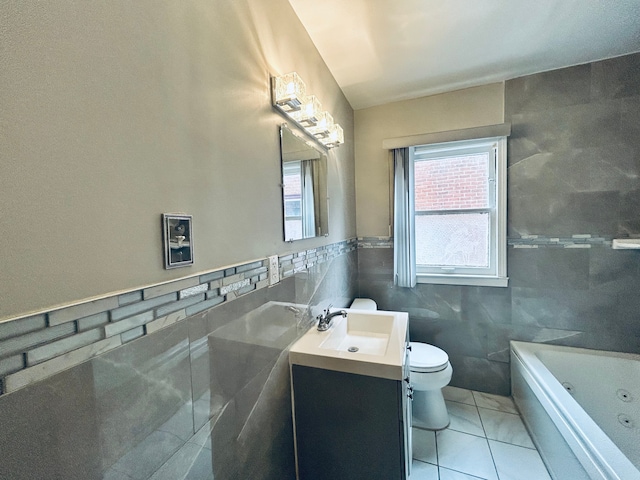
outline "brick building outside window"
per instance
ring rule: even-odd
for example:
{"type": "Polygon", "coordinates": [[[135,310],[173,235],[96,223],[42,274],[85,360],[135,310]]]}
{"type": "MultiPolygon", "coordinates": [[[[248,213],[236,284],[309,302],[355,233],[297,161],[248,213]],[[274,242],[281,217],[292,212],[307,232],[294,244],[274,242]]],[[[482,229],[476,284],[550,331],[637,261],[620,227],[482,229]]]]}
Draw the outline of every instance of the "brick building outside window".
{"type": "Polygon", "coordinates": [[[416,268],[419,283],[448,283],[499,286],[506,286],[506,187],[506,170],[505,166],[506,140],[501,137],[496,139],[489,139],[412,147],[414,177],[416,268]]]}

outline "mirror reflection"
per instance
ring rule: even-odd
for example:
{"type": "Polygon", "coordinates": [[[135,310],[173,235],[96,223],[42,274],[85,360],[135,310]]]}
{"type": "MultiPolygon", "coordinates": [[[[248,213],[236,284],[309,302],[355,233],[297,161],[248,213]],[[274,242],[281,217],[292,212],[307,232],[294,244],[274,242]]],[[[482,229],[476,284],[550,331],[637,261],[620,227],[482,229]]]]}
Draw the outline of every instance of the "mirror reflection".
{"type": "Polygon", "coordinates": [[[328,235],[327,175],[327,159],[325,154],[310,141],[306,140],[289,129],[285,124],[280,127],[283,196],[284,228],[284,241],[290,241],[328,235]]]}

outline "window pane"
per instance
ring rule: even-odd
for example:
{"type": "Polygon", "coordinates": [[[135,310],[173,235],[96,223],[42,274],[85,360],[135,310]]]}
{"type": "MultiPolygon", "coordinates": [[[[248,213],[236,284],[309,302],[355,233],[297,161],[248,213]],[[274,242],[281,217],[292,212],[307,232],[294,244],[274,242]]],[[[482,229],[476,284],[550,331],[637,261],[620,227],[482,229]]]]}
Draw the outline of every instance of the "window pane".
{"type": "Polygon", "coordinates": [[[288,164],[284,171],[283,180],[284,193],[285,197],[295,197],[300,198],[302,189],[301,184],[301,177],[300,162],[292,162],[288,164]]]}
{"type": "Polygon", "coordinates": [[[295,239],[299,239],[303,238],[302,233],[302,219],[286,219],[284,223],[285,223],[285,240],[295,239]]]}
{"type": "Polygon", "coordinates": [[[298,196],[298,198],[289,199],[285,198],[285,218],[290,217],[301,217],[301,200],[298,196]]]}
{"type": "Polygon", "coordinates": [[[487,152],[476,154],[415,162],[415,211],[422,211],[476,208],[485,208],[489,206],[488,184],[489,172],[489,156],[487,152]]]}
{"type": "Polygon", "coordinates": [[[416,261],[417,265],[436,267],[476,267],[489,268],[489,229],[490,215],[486,213],[474,213],[472,214],[415,215],[416,240],[416,261]]]}

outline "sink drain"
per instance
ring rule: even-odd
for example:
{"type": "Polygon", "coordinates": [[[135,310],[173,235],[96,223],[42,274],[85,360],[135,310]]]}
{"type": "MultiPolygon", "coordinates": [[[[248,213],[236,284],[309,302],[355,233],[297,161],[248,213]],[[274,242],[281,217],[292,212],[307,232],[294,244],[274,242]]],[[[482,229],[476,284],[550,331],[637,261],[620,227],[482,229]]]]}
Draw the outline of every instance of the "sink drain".
{"type": "Polygon", "coordinates": [[[348,352],[352,352],[353,353],[358,351],[359,349],[359,348],[355,346],[352,346],[348,348],[348,352]]]}

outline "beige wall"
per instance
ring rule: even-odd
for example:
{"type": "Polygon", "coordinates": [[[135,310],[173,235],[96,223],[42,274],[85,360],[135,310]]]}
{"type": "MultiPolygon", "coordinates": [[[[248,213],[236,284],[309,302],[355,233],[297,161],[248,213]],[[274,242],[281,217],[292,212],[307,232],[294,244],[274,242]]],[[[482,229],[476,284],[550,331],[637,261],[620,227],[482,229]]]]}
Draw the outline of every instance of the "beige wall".
{"type": "Polygon", "coordinates": [[[3,2],[0,8],[0,146],[0,226],[3,247],[0,257],[0,320],[57,305],[191,275],[230,264],[335,242],[355,236],[355,201],[353,147],[353,112],[286,0],[221,0],[197,1],[151,0],[92,2],[26,0],[3,2]],[[345,130],[345,145],[329,153],[330,237],[288,244],[282,241],[282,224],[278,125],[284,121],[270,106],[269,75],[296,70],[345,130]],[[160,215],[164,212],[185,212],[194,215],[195,266],[167,271],[163,267],[160,215]]]}
{"type": "Polygon", "coordinates": [[[497,124],[504,122],[504,83],[497,83],[443,94],[392,103],[355,111],[355,142],[357,229],[358,236],[388,236],[392,215],[389,152],[381,147],[384,139],[497,124]]]}

